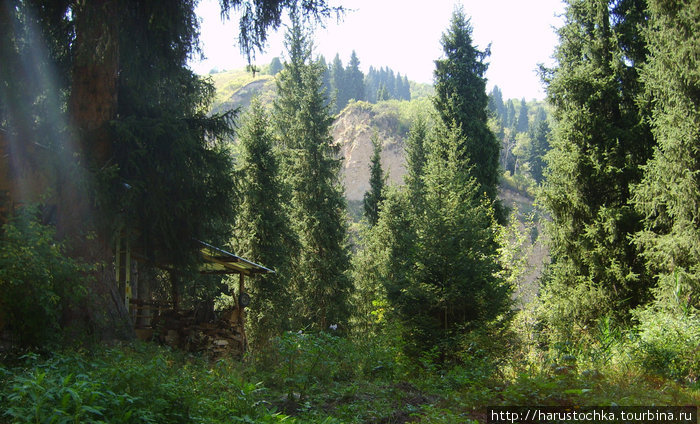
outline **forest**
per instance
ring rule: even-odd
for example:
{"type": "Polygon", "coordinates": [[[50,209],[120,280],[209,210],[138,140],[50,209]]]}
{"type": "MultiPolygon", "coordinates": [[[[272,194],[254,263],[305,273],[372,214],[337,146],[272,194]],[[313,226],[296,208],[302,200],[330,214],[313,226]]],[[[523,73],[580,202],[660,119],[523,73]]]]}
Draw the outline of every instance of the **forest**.
{"type": "Polygon", "coordinates": [[[238,25],[241,53],[247,57],[252,76],[196,75],[187,63],[200,52],[196,0],[145,2],[129,0],[0,0],[0,423],[491,423],[490,408],[542,405],[573,411],[583,407],[690,406],[696,423],[700,392],[700,0],[568,0],[552,66],[539,69],[547,100],[506,99],[497,85],[487,92],[488,50],[474,45],[468,9],[457,7],[442,34],[432,87],[423,87],[384,65],[364,73],[354,50],[345,66],[338,54],[330,63],[315,53],[313,26],[350,13],[323,0],[220,0],[221,16],[238,25]],[[349,198],[348,152],[359,145],[361,126],[367,152],[361,200],[349,198]],[[266,65],[254,65],[270,33],[285,27],[285,55],[266,65]]]}

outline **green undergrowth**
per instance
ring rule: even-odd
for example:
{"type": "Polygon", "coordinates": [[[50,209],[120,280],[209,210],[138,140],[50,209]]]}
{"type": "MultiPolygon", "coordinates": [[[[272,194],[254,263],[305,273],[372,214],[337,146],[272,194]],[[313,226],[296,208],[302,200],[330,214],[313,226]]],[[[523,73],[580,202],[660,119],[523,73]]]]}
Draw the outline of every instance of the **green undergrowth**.
{"type": "Polygon", "coordinates": [[[153,344],[135,343],[90,349],[70,350],[44,355],[29,353],[1,357],[0,374],[0,422],[21,423],[191,423],[399,423],[417,421],[435,423],[454,423],[485,422],[487,406],[540,405],[562,406],[609,405],[695,405],[700,403],[700,390],[695,383],[681,382],[647,372],[629,363],[599,362],[599,367],[570,355],[545,355],[538,362],[518,354],[506,356],[470,346],[446,364],[430,352],[412,361],[386,336],[343,338],[326,333],[314,334],[300,332],[284,334],[264,352],[250,355],[242,361],[233,359],[214,360],[173,351],[153,344]]]}

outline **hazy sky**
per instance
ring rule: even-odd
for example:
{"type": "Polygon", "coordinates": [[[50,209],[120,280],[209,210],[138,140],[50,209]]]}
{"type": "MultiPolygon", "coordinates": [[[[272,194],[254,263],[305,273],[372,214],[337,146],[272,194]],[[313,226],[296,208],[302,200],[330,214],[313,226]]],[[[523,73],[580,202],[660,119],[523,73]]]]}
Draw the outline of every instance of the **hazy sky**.
{"type": "MultiPolygon", "coordinates": [[[[433,81],[434,60],[441,56],[440,36],[447,29],[455,4],[462,4],[465,12],[471,19],[474,42],[481,49],[491,44],[490,66],[487,74],[489,91],[496,84],[502,89],[505,98],[543,99],[544,93],[536,71],[538,63],[550,64],[557,39],[554,28],[561,26],[564,7],[560,0],[437,0],[416,2],[403,0],[331,0],[332,5],[341,5],[350,10],[339,24],[334,19],[327,21],[325,29],[319,27],[315,32],[315,52],[325,56],[329,63],[338,52],[343,63],[347,65],[352,49],[356,52],[365,73],[370,65],[376,67],[387,66],[415,81],[429,83],[433,81]]],[[[236,18],[222,24],[217,0],[202,0],[197,10],[201,20],[201,41],[206,60],[191,65],[195,72],[205,74],[215,67],[220,70],[242,68],[247,62],[239,52],[237,23],[236,18]]],[[[257,56],[256,63],[266,64],[275,56],[283,57],[283,29],[271,36],[265,53],[257,56]]]]}

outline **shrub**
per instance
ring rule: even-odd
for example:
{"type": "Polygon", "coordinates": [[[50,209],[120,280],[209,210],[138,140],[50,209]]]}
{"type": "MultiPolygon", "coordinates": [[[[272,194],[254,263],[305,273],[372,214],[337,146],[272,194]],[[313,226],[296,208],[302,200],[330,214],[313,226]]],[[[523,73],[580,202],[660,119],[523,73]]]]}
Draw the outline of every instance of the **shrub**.
{"type": "Polygon", "coordinates": [[[694,314],[684,314],[657,308],[648,308],[636,314],[639,322],[636,348],[633,352],[633,357],[648,371],[676,379],[684,379],[691,382],[696,382],[700,372],[700,317],[694,314]]]}
{"type": "Polygon", "coordinates": [[[37,345],[56,340],[56,336],[60,334],[62,313],[73,306],[86,294],[85,273],[87,267],[65,256],[63,245],[55,240],[53,228],[41,224],[38,219],[37,208],[28,208],[9,220],[2,228],[0,235],[0,322],[4,322],[9,330],[21,345],[37,345]]]}

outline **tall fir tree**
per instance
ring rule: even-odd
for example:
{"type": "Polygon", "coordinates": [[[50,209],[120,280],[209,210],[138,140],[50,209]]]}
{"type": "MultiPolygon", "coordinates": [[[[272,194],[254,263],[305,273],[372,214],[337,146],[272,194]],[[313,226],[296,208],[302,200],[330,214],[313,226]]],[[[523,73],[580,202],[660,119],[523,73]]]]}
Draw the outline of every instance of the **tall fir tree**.
{"type": "Polygon", "coordinates": [[[284,156],[283,174],[291,192],[290,209],[293,228],[299,239],[300,249],[293,258],[295,266],[294,287],[296,294],[294,314],[298,319],[296,323],[300,328],[310,327],[319,330],[327,329],[331,323],[346,328],[349,318],[349,298],[353,288],[346,272],[349,267],[349,256],[346,242],[347,226],[345,215],[346,206],[340,179],[341,161],[337,158],[338,148],[333,142],[330,130],[333,121],[321,89],[322,70],[312,58],[312,48],[309,39],[302,31],[297,19],[285,37],[289,60],[277,81],[278,97],[274,104],[275,116],[284,156]]]}
{"type": "Polygon", "coordinates": [[[642,111],[635,105],[640,86],[634,66],[639,66],[645,55],[644,48],[624,41],[639,39],[639,28],[645,24],[644,2],[615,2],[604,0],[569,0],[566,13],[566,24],[559,30],[560,42],[556,52],[557,66],[548,76],[547,96],[554,108],[555,126],[548,161],[549,168],[543,192],[543,200],[552,217],[550,229],[552,255],[551,278],[543,290],[544,316],[557,337],[571,337],[580,329],[589,328],[606,315],[619,322],[628,319],[628,310],[647,301],[652,280],[630,238],[639,228],[640,216],[630,205],[630,185],[640,181],[641,166],[648,159],[653,141],[642,111]]]}
{"type": "Polygon", "coordinates": [[[496,202],[499,179],[499,143],[487,125],[488,118],[487,113],[488,100],[485,75],[488,66],[485,60],[490,54],[489,49],[481,51],[472,45],[472,26],[461,8],[453,12],[449,28],[443,35],[441,41],[445,57],[435,61],[435,90],[434,105],[445,126],[456,126],[462,136],[459,158],[473,165],[472,171],[480,188],[492,201],[496,202]]]}
{"type": "Polygon", "coordinates": [[[345,74],[345,69],[340,58],[339,54],[336,54],[330,67],[332,95],[335,99],[335,107],[333,111],[334,113],[338,113],[346,106],[349,99],[347,96],[347,90],[345,74]]]}
{"type": "Polygon", "coordinates": [[[527,160],[529,164],[529,171],[535,182],[539,184],[543,181],[546,166],[545,157],[546,153],[550,150],[550,145],[549,141],[551,130],[548,121],[545,119],[536,121],[531,125],[529,134],[531,142],[530,148],[527,154],[527,160]]]}
{"type": "Polygon", "coordinates": [[[290,287],[287,283],[291,276],[291,253],[298,249],[288,216],[286,206],[288,202],[281,179],[279,159],[274,151],[275,142],[268,113],[256,97],[242,120],[242,124],[238,131],[240,151],[236,171],[239,204],[234,236],[235,251],[249,259],[274,269],[276,273],[248,277],[247,290],[252,295],[253,305],[248,312],[248,322],[251,328],[249,335],[251,346],[262,347],[282,331],[289,330],[292,307],[290,287]]]}
{"type": "Polygon", "coordinates": [[[354,50],[353,49],[350,60],[344,74],[347,93],[346,95],[348,99],[353,99],[357,101],[365,100],[364,73],[359,69],[360,62],[354,50]]]}
{"type": "Polygon", "coordinates": [[[269,74],[273,76],[274,76],[282,70],[283,66],[281,61],[279,57],[274,57],[271,61],[270,65],[269,66],[269,74]]]}
{"type": "Polygon", "coordinates": [[[381,158],[382,144],[375,133],[372,138],[373,151],[369,166],[370,170],[370,176],[369,180],[370,188],[365,194],[363,199],[364,215],[371,226],[376,225],[379,217],[379,211],[385,195],[385,178],[381,163],[381,158]]]}
{"type": "Polygon", "coordinates": [[[414,253],[408,284],[402,287],[396,285],[401,282],[389,281],[387,291],[390,301],[395,305],[406,328],[406,341],[417,353],[438,346],[443,358],[448,355],[464,332],[474,329],[492,321],[509,309],[510,289],[496,276],[499,269],[494,229],[496,225],[490,200],[481,193],[479,185],[472,175],[471,167],[459,158],[463,137],[458,128],[441,125],[432,136],[422,177],[425,188],[423,210],[419,219],[414,219],[414,253]]]}
{"type": "Polygon", "coordinates": [[[521,99],[516,126],[516,131],[523,133],[527,132],[529,128],[528,106],[527,105],[524,98],[521,99]]]}
{"type": "Polygon", "coordinates": [[[501,126],[504,126],[505,104],[504,106],[503,100],[502,93],[499,87],[496,84],[489,95],[488,106],[489,110],[493,116],[498,118],[501,123],[501,126]]]}
{"type": "Polygon", "coordinates": [[[425,117],[419,116],[414,121],[410,130],[408,138],[406,142],[406,164],[407,170],[404,179],[409,195],[413,202],[418,217],[422,214],[422,208],[424,196],[425,197],[423,175],[427,158],[427,145],[428,129],[425,117]]]}
{"type": "Polygon", "coordinates": [[[642,254],[650,269],[659,279],[656,294],[658,305],[668,307],[673,306],[690,307],[697,311],[700,307],[700,199],[700,152],[697,148],[700,144],[700,70],[700,2],[693,0],[672,2],[649,0],[650,24],[644,35],[649,46],[650,58],[642,74],[646,89],[645,97],[653,100],[652,126],[658,145],[644,171],[644,178],[634,191],[634,202],[637,209],[645,217],[644,226],[635,236],[635,242],[642,250],[642,254]]]}

